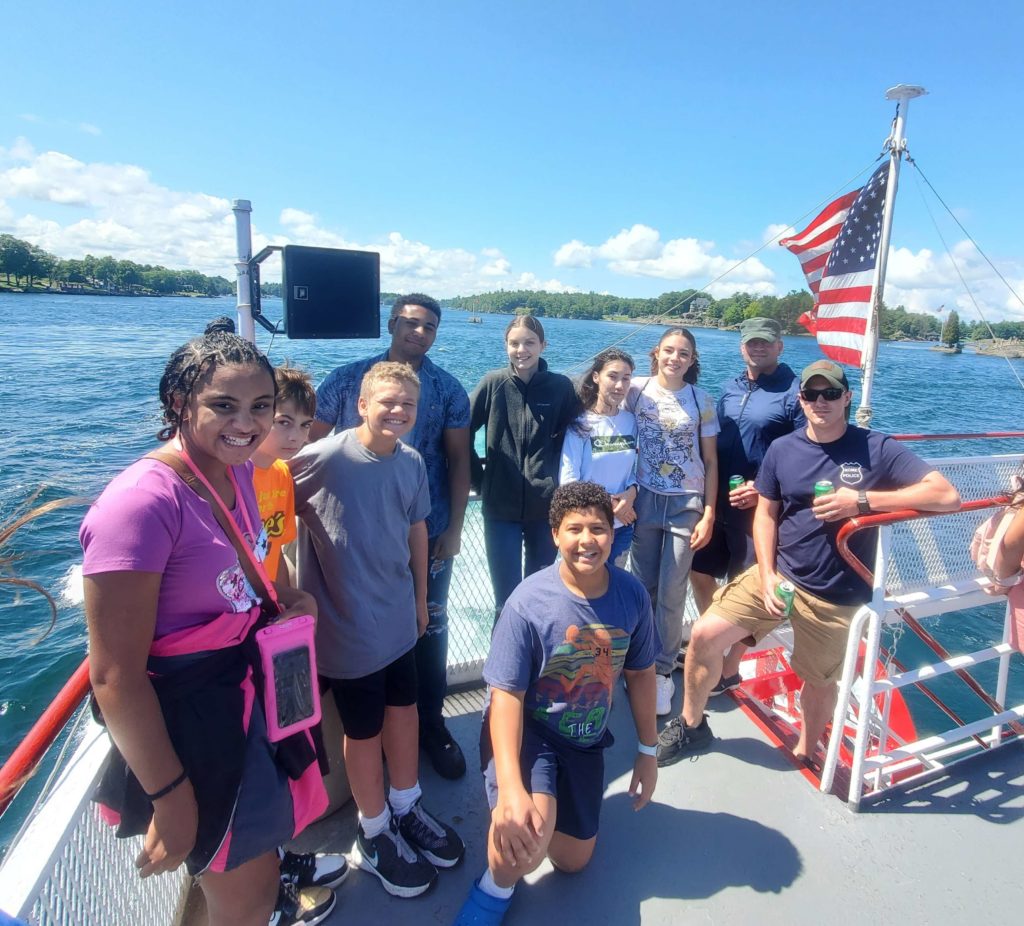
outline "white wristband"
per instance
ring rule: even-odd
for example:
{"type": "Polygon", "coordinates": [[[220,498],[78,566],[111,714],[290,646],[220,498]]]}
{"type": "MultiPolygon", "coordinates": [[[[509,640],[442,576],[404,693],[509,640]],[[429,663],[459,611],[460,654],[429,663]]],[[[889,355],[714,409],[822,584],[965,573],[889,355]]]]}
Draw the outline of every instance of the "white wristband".
{"type": "Polygon", "coordinates": [[[649,746],[640,742],[637,746],[638,753],[643,755],[655,757],[657,754],[657,746],[653,745],[649,746]]]}

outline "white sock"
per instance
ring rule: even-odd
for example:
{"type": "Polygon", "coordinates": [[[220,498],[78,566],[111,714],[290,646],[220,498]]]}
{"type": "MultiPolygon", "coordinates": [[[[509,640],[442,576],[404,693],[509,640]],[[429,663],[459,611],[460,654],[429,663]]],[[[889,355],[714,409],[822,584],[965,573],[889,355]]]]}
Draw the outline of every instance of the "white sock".
{"type": "Polygon", "coordinates": [[[389,791],[389,802],[393,811],[396,816],[400,817],[407,813],[421,796],[422,792],[418,781],[411,788],[399,790],[391,787],[389,791]]]}
{"type": "Polygon", "coordinates": [[[490,896],[500,899],[507,899],[511,897],[514,891],[514,885],[506,888],[498,886],[495,882],[489,867],[479,879],[479,886],[482,891],[490,896]]]}
{"type": "Polygon", "coordinates": [[[378,816],[370,817],[366,817],[360,810],[359,817],[359,822],[363,832],[367,838],[372,838],[382,833],[389,825],[391,817],[391,811],[386,803],[384,809],[378,816]]]}

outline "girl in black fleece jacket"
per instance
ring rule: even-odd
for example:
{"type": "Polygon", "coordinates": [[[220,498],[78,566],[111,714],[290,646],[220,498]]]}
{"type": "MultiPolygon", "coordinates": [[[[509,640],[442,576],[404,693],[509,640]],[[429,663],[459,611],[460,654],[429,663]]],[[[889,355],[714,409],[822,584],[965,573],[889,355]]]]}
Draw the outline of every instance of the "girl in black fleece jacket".
{"type": "MultiPolygon", "coordinates": [[[[541,355],[546,345],[542,324],[531,315],[515,317],[504,332],[509,365],[486,374],[471,395],[471,434],[486,424],[485,463],[481,479],[474,480],[482,495],[486,549],[497,614],[521,579],[554,562],[556,551],[548,522],[549,502],[558,482],[562,441],[566,427],[578,416],[579,408],[574,386],[567,376],[549,371],[541,355]]],[[[479,477],[480,463],[474,451],[474,475],[479,477]]]]}

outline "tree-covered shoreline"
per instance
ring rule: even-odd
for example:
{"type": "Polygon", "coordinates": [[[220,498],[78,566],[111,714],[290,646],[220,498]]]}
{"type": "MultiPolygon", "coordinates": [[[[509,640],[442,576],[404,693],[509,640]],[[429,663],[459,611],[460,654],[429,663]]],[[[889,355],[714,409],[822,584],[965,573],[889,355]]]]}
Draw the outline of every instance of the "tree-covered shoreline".
{"type": "Polygon", "coordinates": [[[108,256],[98,257],[88,254],[82,259],[62,259],[36,246],[7,234],[0,236],[0,271],[6,282],[0,282],[0,292],[45,292],[75,295],[159,296],[180,295],[209,296],[232,295],[235,290],[234,283],[221,276],[208,276],[194,270],[172,270],[159,265],[141,264],[108,256]]]}
{"type": "MultiPolygon", "coordinates": [[[[540,316],[621,321],[646,321],[662,319],[666,322],[706,327],[733,327],[752,316],[777,319],[786,335],[803,335],[808,333],[797,319],[814,305],[808,290],[794,290],[784,296],[759,296],[740,291],[720,300],[694,289],[665,293],[655,298],[632,298],[596,293],[557,293],[530,291],[500,291],[443,300],[445,305],[475,313],[523,314],[527,312],[540,316]]],[[[906,340],[939,341],[943,323],[939,317],[926,313],[908,312],[903,306],[889,307],[883,304],[879,321],[879,335],[884,340],[906,340]]],[[[959,319],[959,335],[966,341],[995,337],[1005,339],[1024,339],[1024,322],[996,322],[990,328],[981,321],[967,322],[959,319]]]]}

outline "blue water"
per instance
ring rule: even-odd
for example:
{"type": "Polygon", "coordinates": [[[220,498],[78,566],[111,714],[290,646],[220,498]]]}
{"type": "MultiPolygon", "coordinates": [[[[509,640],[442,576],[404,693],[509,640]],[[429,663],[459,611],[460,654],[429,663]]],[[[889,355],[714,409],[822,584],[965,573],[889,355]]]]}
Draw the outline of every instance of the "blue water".
{"type": "MultiPolygon", "coordinates": [[[[36,488],[43,487],[42,500],[69,495],[95,496],[114,473],[152,447],[159,424],[156,386],[167,357],[177,345],[200,331],[211,317],[233,313],[233,299],[72,297],[0,295],[0,520],[11,514],[36,488]]],[[[932,353],[922,344],[892,343],[880,346],[874,426],[893,432],[1011,431],[1021,427],[1021,392],[1004,359],[932,353]]],[[[0,755],[5,759],[84,655],[84,626],[80,606],[64,598],[56,630],[37,647],[30,644],[49,619],[47,607],[30,592],[14,597],[7,586],[0,585],[0,755]]],[[[471,388],[485,371],[504,364],[502,336],[508,317],[483,314],[481,324],[469,324],[466,312],[446,311],[431,357],[471,388]]],[[[77,532],[81,508],[56,512],[19,532],[12,547],[24,556],[14,568],[61,596],[69,570],[80,559],[77,532]]],[[[545,322],[549,347],[545,355],[552,369],[567,371],[609,344],[623,339],[645,373],[645,357],[662,329],[654,327],[635,333],[634,325],[553,319],[545,322]]],[[[258,341],[276,363],[288,358],[310,370],[317,382],[337,364],[384,349],[385,341],[334,342],[273,340],[261,331],[258,341]]],[[[720,382],[740,371],[737,333],[698,329],[696,333],[702,366],[701,384],[717,395],[720,382]]],[[[1002,620],[998,605],[975,612],[968,623],[961,616],[950,634],[986,634],[1002,620]]],[[[812,338],[788,338],[783,359],[797,370],[820,356],[812,338]]],[[[978,453],[1019,450],[1021,444],[988,442],[969,448],[978,453]]],[[[271,319],[280,316],[280,301],[267,299],[263,309],[271,319]]],[[[10,814],[0,824],[0,847],[11,837],[10,814]]],[[[968,448],[945,444],[934,455],[952,454],[968,448]]],[[[912,646],[899,657],[912,665],[917,652],[912,646]]],[[[1018,664],[1014,684],[1024,685],[1018,664]]]]}

